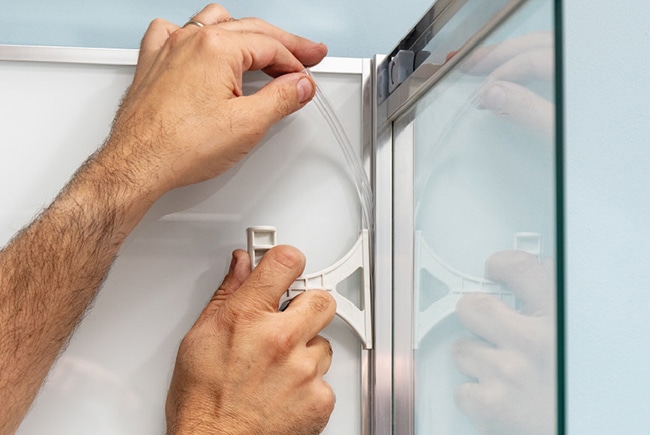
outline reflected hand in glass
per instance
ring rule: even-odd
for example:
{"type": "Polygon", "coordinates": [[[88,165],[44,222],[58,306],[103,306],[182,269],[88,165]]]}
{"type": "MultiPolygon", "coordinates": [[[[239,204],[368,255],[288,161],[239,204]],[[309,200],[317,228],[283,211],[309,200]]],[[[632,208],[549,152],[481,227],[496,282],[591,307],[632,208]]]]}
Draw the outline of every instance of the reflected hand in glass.
{"type": "Polygon", "coordinates": [[[486,263],[486,274],[487,278],[501,283],[514,293],[522,310],[516,311],[492,295],[477,293],[467,294],[457,304],[457,314],[462,323],[479,338],[458,340],[454,348],[454,360],[460,370],[477,381],[461,384],[457,390],[457,403],[461,411],[473,417],[476,424],[484,433],[505,434],[554,434],[555,354],[554,316],[555,300],[553,272],[549,264],[542,263],[537,257],[522,251],[505,251],[493,255],[486,263]]]}
{"type": "Polygon", "coordinates": [[[465,60],[461,68],[468,74],[488,77],[480,96],[480,103],[483,108],[492,111],[500,116],[510,118],[515,122],[550,139],[554,133],[555,105],[544,95],[554,91],[548,83],[554,78],[554,39],[551,33],[539,32],[524,35],[509,39],[500,44],[482,47],[465,60]]]}
{"type": "MultiPolygon", "coordinates": [[[[481,432],[499,434],[552,434],[555,429],[555,293],[554,276],[551,264],[542,264],[537,257],[521,251],[504,251],[490,257],[486,265],[486,278],[504,284],[516,297],[520,310],[515,310],[493,296],[479,293],[465,295],[458,303],[457,314],[463,325],[480,338],[459,340],[454,347],[454,360],[460,371],[476,380],[458,386],[456,397],[459,408],[471,417],[481,432]]],[[[551,82],[554,76],[554,43],[552,34],[539,32],[516,37],[499,44],[480,48],[463,63],[462,69],[466,74],[487,76],[486,81],[480,92],[480,103],[482,107],[548,139],[553,138],[555,113],[551,82]]]]}

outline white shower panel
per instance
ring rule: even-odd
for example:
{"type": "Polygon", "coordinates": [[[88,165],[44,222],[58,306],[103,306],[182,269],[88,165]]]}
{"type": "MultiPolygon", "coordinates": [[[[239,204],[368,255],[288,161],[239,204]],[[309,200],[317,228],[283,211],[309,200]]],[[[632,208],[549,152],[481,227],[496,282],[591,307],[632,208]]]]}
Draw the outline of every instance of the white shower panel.
{"type": "MultiPolygon", "coordinates": [[[[135,434],[164,432],[164,402],[178,344],[223,278],[228,266],[231,250],[246,247],[246,227],[266,225],[276,226],[280,242],[297,246],[307,257],[306,273],[322,270],[333,264],[353,246],[360,232],[361,213],[358,196],[345,168],[345,159],[326,123],[313,104],[275,125],[256,149],[245,160],[215,180],[169,192],[150,211],[124,244],[101,292],[46,381],[45,386],[21,428],[19,434],[135,434]]],[[[55,196],[82,161],[104,142],[121,96],[130,83],[134,69],[132,65],[113,65],[0,61],[0,120],[0,181],[4,187],[0,192],[0,243],[4,243],[55,196]]],[[[334,360],[327,378],[336,392],[337,404],[325,434],[361,434],[362,370],[362,345],[355,332],[338,318],[322,333],[333,342],[334,360]]],[[[333,104],[357,150],[361,153],[362,119],[362,60],[327,59],[314,75],[333,104]]],[[[262,74],[252,73],[245,78],[245,92],[253,92],[267,80],[262,74]]],[[[346,297],[354,300],[355,286],[348,286],[346,297]]]]}

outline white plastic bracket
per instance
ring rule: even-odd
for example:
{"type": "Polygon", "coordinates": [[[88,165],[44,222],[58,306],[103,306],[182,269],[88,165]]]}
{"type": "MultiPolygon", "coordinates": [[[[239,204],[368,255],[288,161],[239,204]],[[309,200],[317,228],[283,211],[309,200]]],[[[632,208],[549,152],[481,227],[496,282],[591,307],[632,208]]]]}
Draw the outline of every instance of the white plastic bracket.
{"type": "MultiPolygon", "coordinates": [[[[481,292],[494,295],[513,308],[516,307],[516,299],[512,293],[499,284],[486,279],[473,277],[462,273],[454,269],[437,256],[423,239],[420,232],[415,233],[415,254],[414,299],[415,317],[414,348],[417,349],[422,339],[440,322],[455,312],[457,303],[464,294],[481,292]],[[424,309],[421,303],[421,274],[423,270],[428,272],[445,286],[448,290],[447,294],[443,296],[424,309]]],[[[542,250],[541,235],[537,233],[525,232],[514,234],[514,248],[539,256],[542,250]]]]}
{"type": "MultiPolygon", "coordinates": [[[[321,271],[299,277],[284,294],[280,301],[280,307],[286,307],[289,301],[302,292],[315,289],[325,290],[331,292],[337,303],[337,315],[347,323],[359,336],[363,344],[364,349],[371,349],[373,340],[372,333],[372,318],[370,292],[370,254],[368,230],[364,229],[360,233],[359,237],[352,248],[339,260],[329,267],[321,271]],[[361,269],[361,308],[357,307],[354,303],[340,294],[337,290],[337,286],[357,271],[361,269]]],[[[276,233],[276,228],[267,226],[247,227],[247,241],[248,251],[251,261],[251,268],[255,268],[265,253],[277,244],[276,233]]]]}

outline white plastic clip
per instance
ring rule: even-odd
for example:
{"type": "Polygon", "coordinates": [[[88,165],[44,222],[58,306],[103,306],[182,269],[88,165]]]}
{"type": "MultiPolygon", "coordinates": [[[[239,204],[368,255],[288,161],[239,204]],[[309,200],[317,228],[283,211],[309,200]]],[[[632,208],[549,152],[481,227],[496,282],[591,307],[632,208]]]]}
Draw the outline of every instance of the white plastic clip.
{"type": "MultiPolygon", "coordinates": [[[[321,271],[299,277],[290,287],[282,297],[280,303],[281,308],[299,294],[308,290],[319,289],[331,292],[337,303],[337,315],[347,323],[359,336],[365,349],[372,349],[372,327],[370,289],[370,260],[368,230],[364,229],[352,248],[338,261],[331,266],[321,271]],[[337,286],[360,269],[361,271],[361,309],[337,291],[337,286]]],[[[252,268],[256,267],[263,255],[276,244],[276,228],[267,226],[260,226],[247,228],[247,244],[252,268]]]]}

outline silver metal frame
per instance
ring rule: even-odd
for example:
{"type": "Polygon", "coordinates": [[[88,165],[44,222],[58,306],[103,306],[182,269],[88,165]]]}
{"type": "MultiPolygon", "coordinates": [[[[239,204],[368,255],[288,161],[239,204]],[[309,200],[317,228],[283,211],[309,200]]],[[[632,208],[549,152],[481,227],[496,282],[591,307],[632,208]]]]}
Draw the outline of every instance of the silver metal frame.
{"type": "MultiPolygon", "coordinates": [[[[370,59],[363,59],[361,75],[362,77],[361,132],[362,146],[361,153],[363,165],[370,179],[372,178],[373,139],[372,141],[374,107],[372,92],[374,88],[374,76],[372,67],[372,63],[370,59]]],[[[361,396],[362,400],[361,407],[361,434],[368,435],[372,434],[372,410],[373,390],[372,386],[373,350],[361,349],[361,396]]],[[[376,293],[372,285],[373,278],[371,278],[371,290],[372,294],[371,299],[374,299],[376,293]]],[[[369,228],[371,244],[371,250],[373,245],[372,229],[369,228]]],[[[371,277],[373,264],[372,260],[373,256],[371,253],[371,277]]]]}
{"type": "Polygon", "coordinates": [[[393,369],[394,425],[397,433],[406,435],[414,433],[414,355],[413,351],[414,321],[414,218],[414,131],[413,118],[403,118],[394,124],[393,131],[393,187],[395,194],[393,200],[393,312],[394,317],[393,330],[393,369]]]}
{"type": "MultiPolygon", "coordinates": [[[[392,163],[393,156],[392,135],[392,125],[384,123],[383,128],[378,128],[379,124],[374,110],[373,115],[374,160],[373,165],[373,189],[375,194],[374,245],[374,269],[373,273],[374,289],[374,344],[372,370],[372,433],[376,435],[391,435],[393,427],[393,369],[392,328],[393,322],[392,299],[393,268],[392,255],[393,248],[392,217],[393,208],[392,163]]],[[[383,56],[377,56],[374,60],[375,69],[383,60],[383,56]]],[[[377,95],[375,91],[373,97],[374,107],[377,103],[377,95]]]]}

